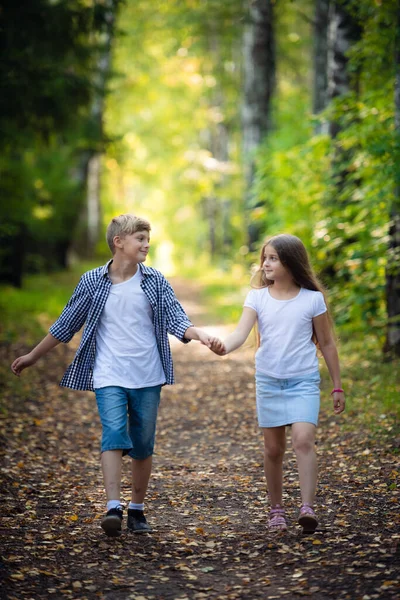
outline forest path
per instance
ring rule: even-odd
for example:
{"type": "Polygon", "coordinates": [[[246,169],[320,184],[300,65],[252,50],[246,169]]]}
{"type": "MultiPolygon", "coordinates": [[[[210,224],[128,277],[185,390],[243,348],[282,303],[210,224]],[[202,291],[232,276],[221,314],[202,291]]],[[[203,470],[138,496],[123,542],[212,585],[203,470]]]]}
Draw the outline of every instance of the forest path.
{"type": "MultiPolygon", "coordinates": [[[[379,439],[363,431],[341,431],[340,422],[347,416],[333,417],[326,380],[323,384],[324,389],[318,438],[320,472],[317,503],[320,526],[314,536],[302,536],[296,522],[299,500],[296,466],[289,442],[285,470],[285,501],[290,529],[285,533],[272,536],[267,530],[268,505],[262,465],[262,440],[255,420],[253,350],[250,345],[224,358],[217,357],[199,343],[172,343],[177,384],[164,388],[160,411],[153,474],[146,503],[146,513],[155,530],[151,536],[135,536],[124,529],[120,538],[105,538],[99,523],[104,511],[104,497],[99,462],[100,427],[93,394],[60,389],[57,384],[72,354],[72,348],[60,347],[33,370],[5,386],[4,395],[11,411],[2,418],[1,492],[2,496],[2,557],[0,598],[33,600],[70,598],[78,600],[207,600],[272,599],[310,596],[314,599],[389,599],[398,597],[398,492],[393,484],[394,457],[379,439]]],[[[201,288],[179,279],[172,281],[178,296],[195,323],[220,336],[230,329],[208,324],[207,314],[201,308],[201,288]]],[[[123,500],[129,502],[129,460],[124,461],[123,500]]]]}

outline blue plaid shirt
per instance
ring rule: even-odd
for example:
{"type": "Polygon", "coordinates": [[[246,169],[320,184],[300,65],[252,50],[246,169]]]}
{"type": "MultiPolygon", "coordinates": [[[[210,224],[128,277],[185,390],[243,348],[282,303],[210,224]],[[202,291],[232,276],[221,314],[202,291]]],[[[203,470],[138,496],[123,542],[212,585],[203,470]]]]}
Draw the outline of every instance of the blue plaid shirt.
{"type": "MultiPolygon", "coordinates": [[[[94,390],[93,383],[93,370],[96,348],[96,333],[98,322],[108,297],[112,282],[107,272],[111,260],[105,265],[89,271],[83,274],[71,298],[63,310],[59,318],[49,329],[51,335],[62,342],[68,343],[77,332],[85,325],[81,341],[73,361],[62,378],[60,385],[78,390],[94,390]]],[[[149,301],[153,311],[153,322],[156,340],[167,384],[174,384],[174,378],[172,357],[168,337],[169,332],[185,343],[189,341],[184,339],[185,331],[192,325],[181,305],[178,301],[170,284],[160,272],[153,268],[147,267],[139,263],[139,267],[143,277],[140,285],[149,301]]]]}

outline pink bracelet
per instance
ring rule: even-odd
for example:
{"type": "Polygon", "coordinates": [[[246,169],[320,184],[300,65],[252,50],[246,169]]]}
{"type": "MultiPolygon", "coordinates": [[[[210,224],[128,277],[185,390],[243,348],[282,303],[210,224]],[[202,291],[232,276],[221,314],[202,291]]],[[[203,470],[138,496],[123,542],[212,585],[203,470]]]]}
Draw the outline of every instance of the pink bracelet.
{"type": "Polygon", "coordinates": [[[340,393],[344,393],[344,390],[340,388],[336,388],[332,390],[331,395],[332,395],[337,392],[340,393]]]}

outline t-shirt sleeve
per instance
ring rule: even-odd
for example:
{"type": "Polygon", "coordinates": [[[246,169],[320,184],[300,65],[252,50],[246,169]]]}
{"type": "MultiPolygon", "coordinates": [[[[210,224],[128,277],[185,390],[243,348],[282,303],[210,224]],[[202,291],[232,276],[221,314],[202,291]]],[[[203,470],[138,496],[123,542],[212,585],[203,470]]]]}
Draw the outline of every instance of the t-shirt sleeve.
{"type": "Polygon", "coordinates": [[[252,289],[248,293],[245,300],[243,305],[244,307],[248,307],[252,309],[257,312],[257,297],[256,290],[252,289]]]}
{"type": "Polygon", "coordinates": [[[316,292],[314,300],[313,313],[313,317],[316,317],[327,312],[327,308],[325,303],[323,294],[320,292],[316,292]]]}

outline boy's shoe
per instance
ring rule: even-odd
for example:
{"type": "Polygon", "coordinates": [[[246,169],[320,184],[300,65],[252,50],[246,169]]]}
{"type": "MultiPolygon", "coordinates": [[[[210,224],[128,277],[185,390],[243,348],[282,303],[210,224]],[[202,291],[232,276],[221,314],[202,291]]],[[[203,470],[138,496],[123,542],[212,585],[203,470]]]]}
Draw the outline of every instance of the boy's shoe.
{"type": "Polygon", "coordinates": [[[152,529],[148,523],[144,515],[143,511],[134,509],[128,509],[128,516],[127,525],[128,529],[138,534],[151,533],[152,529]]]}
{"type": "Polygon", "coordinates": [[[112,537],[116,537],[121,535],[121,529],[123,517],[123,512],[122,508],[112,508],[107,512],[106,516],[102,519],[101,526],[105,532],[107,536],[112,537]]]}
{"type": "Polygon", "coordinates": [[[298,522],[303,528],[303,534],[314,533],[318,525],[318,520],[313,509],[311,505],[307,503],[305,503],[301,506],[299,515],[298,522]]]}
{"type": "Polygon", "coordinates": [[[287,526],[285,518],[285,512],[283,508],[278,504],[276,506],[271,508],[269,515],[268,529],[273,532],[279,531],[283,531],[287,529],[287,526]]]}

